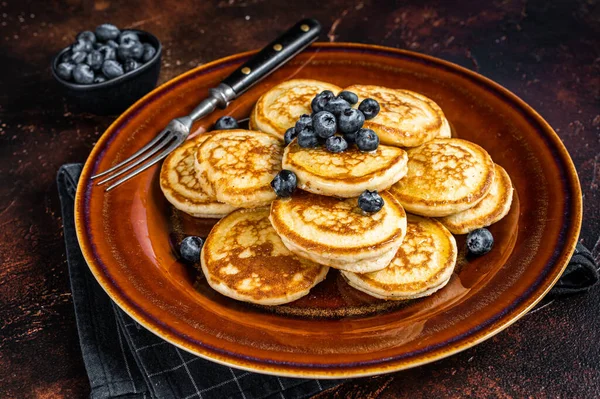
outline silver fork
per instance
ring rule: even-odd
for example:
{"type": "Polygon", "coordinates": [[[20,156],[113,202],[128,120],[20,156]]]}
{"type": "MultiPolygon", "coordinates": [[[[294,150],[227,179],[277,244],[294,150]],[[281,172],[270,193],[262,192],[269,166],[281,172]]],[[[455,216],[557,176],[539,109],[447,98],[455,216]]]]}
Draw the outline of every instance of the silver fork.
{"type": "Polygon", "coordinates": [[[304,49],[318,38],[321,28],[320,24],[315,19],[306,19],[299,22],[237,69],[215,88],[209,89],[209,96],[201,102],[189,115],[173,119],[158,135],[147,144],[132,155],[118,164],[90,178],[93,180],[104,176],[108,176],[96,184],[101,185],[117,179],[105,191],[109,191],[151,167],[163,159],[186,140],[194,122],[212,113],[217,107],[224,109],[233,100],[263,78],[284,64],[304,49]]]}

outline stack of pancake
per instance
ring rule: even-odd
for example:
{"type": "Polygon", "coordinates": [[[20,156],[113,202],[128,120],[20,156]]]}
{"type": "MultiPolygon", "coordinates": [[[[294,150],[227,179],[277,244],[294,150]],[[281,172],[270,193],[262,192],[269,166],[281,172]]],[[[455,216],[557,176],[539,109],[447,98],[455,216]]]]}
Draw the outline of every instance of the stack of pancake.
{"type": "Polygon", "coordinates": [[[251,114],[249,131],[240,129],[204,133],[189,140],[166,159],[161,170],[160,185],[166,197],[177,209],[197,217],[222,218],[214,227],[205,241],[201,257],[202,270],[210,286],[222,294],[239,300],[267,305],[276,305],[296,300],[325,278],[329,268],[337,268],[352,287],[382,299],[411,299],[432,294],[448,282],[456,264],[457,248],[453,234],[464,234],[502,219],[510,209],[513,189],[509,176],[480,145],[451,137],[450,125],[440,107],[430,99],[412,91],[356,84],[344,89],[358,95],[360,101],[366,98],[377,99],[381,108],[379,114],[364,125],[378,134],[382,143],[374,152],[362,152],[352,145],[342,153],[332,153],[323,148],[302,148],[294,141],[285,147],[283,136],[302,114],[311,114],[311,100],[322,91],[330,90],[337,94],[343,89],[325,82],[295,79],[273,87],[258,100],[251,114]],[[289,198],[277,198],[269,183],[282,168],[295,172],[299,189],[289,198]],[[378,213],[367,213],[358,208],[357,197],[366,190],[377,190],[386,204],[378,213]]]}

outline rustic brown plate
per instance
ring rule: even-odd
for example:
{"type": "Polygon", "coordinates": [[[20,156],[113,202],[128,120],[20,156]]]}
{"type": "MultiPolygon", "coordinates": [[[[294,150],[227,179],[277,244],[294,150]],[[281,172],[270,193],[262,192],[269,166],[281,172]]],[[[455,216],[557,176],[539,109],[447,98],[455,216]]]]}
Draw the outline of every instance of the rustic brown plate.
{"type": "MultiPolygon", "coordinates": [[[[371,84],[410,89],[432,98],[443,108],[457,136],[480,144],[509,172],[517,191],[510,214],[491,228],[497,242],[492,252],[478,259],[466,259],[461,248],[457,270],[447,287],[430,297],[405,303],[378,301],[347,286],[335,270],[305,298],[282,307],[264,308],[231,300],[211,290],[198,273],[177,260],[173,244],[185,234],[207,234],[214,220],[196,220],[173,211],[159,190],[157,166],[108,194],[90,182],[90,176],[119,162],[149,140],[172,118],[188,113],[206,92],[253,53],[238,54],[197,68],[165,84],[140,100],[110,126],[93,150],[82,173],[76,200],[77,235],[86,259],[95,277],[115,302],[143,326],[177,346],[217,362],[248,370],[285,376],[331,378],[364,376],[412,367],[439,359],[470,347],[504,329],[532,308],[558,279],[574,249],[580,231],[582,203],[578,177],[570,157],[555,132],[533,109],[501,86],[477,74],[453,64],[421,54],[382,47],[353,44],[319,44],[313,46],[231,104],[226,113],[245,119],[260,94],[277,83],[292,78],[315,78],[343,86],[354,84],[371,84]]],[[[223,111],[195,125],[195,133],[205,131],[223,111]]],[[[459,237],[458,246],[464,249],[464,238],[459,237]]]]}

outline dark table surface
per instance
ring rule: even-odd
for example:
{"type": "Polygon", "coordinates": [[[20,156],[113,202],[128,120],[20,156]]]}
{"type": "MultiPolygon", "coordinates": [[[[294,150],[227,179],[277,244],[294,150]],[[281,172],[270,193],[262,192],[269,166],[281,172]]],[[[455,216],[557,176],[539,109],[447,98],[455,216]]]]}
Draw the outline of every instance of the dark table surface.
{"type": "MultiPolygon", "coordinates": [[[[7,0],[0,3],[0,397],[76,398],[86,396],[90,390],[80,354],[68,282],[55,175],[61,163],[84,161],[99,136],[115,118],[78,113],[61,97],[48,69],[52,55],[72,42],[74,34],[104,22],[151,31],[163,41],[164,49],[161,83],[191,68],[234,53],[260,47],[302,17],[314,16],[325,26],[321,40],[371,43],[414,50],[449,60],[476,71],[506,86],[534,107],[555,128],[571,154],[580,176],[584,199],[584,221],[580,239],[600,259],[600,6],[594,0],[552,1],[545,0],[436,2],[412,1],[277,1],[246,0],[198,1],[143,1],[79,0],[55,1],[7,0]]],[[[389,375],[352,381],[324,394],[320,398],[355,397],[537,397],[600,397],[600,286],[587,294],[544,302],[510,328],[478,346],[436,363],[389,375]]]]}

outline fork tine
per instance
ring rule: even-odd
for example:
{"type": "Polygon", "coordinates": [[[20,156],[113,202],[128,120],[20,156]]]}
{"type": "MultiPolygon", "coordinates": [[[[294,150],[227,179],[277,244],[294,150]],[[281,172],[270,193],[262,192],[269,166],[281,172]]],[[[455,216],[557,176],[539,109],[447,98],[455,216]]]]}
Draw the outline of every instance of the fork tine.
{"type": "Polygon", "coordinates": [[[114,174],[104,179],[97,183],[97,185],[101,185],[120,176],[126,172],[132,169],[146,160],[163,148],[175,137],[173,134],[168,134],[162,142],[152,148],[151,150],[144,153],[133,162],[127,165],[114,174]]]}
{"type": "Polygon", "coordinates": [[[118,164],[106,170],[91,177],[91,181],[99,177],[109,174],[114,171],[124,166],[146,151],[157,143],[164,138],[167,134],[171,133],[169,129],[164,129],[155,137],[147,144],[132,155],[118,164]]]}
{"type": "Polygon", "coordinates": [[[167,156],[176,148],[180,145],[183,140],[177,138],[173,143],[157,156],[149,162],[147,163],[123,177],[114,183],[105,190],[107,192],[140,173],[144,171],[161,160],[167,156]]]}

